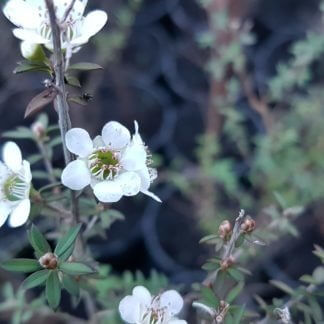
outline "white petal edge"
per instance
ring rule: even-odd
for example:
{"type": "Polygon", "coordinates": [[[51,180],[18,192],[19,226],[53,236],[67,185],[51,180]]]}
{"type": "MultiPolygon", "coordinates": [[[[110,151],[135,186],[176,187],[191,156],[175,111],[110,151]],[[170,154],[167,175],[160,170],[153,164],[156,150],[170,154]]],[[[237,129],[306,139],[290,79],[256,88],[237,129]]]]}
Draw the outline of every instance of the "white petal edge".
{"type": "Polygon", "coordinates": [[[17,144],[13,142],[6,142],[3,148],[3,159],[8,168],[15,172],[17,172],[21,169],[22,165],[22,156],[21,151],[17,144]]]}
{"type": "Polygon", "coordinates": [[[108,148],[115,150],[119,150],[124,148],[124,147],[130,143],[131,136],[129,131],[126,127],[115,121],[110,121],[112,122],[109,122],[103,127],[102,132],[102,139],[108,148]]]}
{"type": "Polygon", "coordinates": [[[69,151],[81,157],[85,157],[89,155],[93,150],[93,144],[91,139],[90,136],[87,131],[81,128],[73,128],[67,132],[65,137],[66,145],[69,151]]]}
{"type": "Polygon", "coordinates": [[[117,182],[121,188],[123,195],[128,196],[132,196],[137,195],[140,191],[141,183],[141,179],[139,175],[137,173],[133,172],[127,172],[120,174],[115,180],[116,184],[117,182]]]}
{"type": "Polygon", "coordinates": [[[160,301],[160,305],[163,307],[167,307],[169,311],[172,315],[174,315],[178,314],[181,310],[184,304],[183,299],[179,293],[177,291],[173,290],[169,290],[161,294],[160,301]]]}
{"type": "Polygon", "coordinates": [[[76,160],[69,163],[62,172],[61,179],[63,185],[73,190],[81,190],[91,183],[91,174],[84,161],[80,160],[76,160]]]}
{"type": "Polygon", "coordinates": [[[119,312],[122,319],[126,322],[132,324],[139,323],[140,319],[140,304],[136,297],[132,296],[126,296],[120,301],[119,306],[119,312]]]}
{"type": "Polygon", "coordinates": [[[19,227],[23,225],[27,222],[30,212],[31,205],[29,199],[23,199],[18,205],[12,212],[9,218],[9,226],[14,228],[19,227]]]}
{"type": "Polygon", "coordinates": [[[135,171],[143,169],[146,165],[147,153],[146,153],[144,145],[139,144],[134,144],[132,143],[126,148],[124,153],[123,153],[121,161],[121,165],[128,171],[135,171]]]}
{"type": "Polygon", "coordinates": [[[183,320],[176,319],[172,319],[167,323],[170,324],[187,324],[187,321],[183,320]]]}
{"type": "Polygon", "coordinates": [[[152,298],[151,294],[150,293],[146,287],[142,286],[136,286],[135,288],[134,286],[132,293],[134,297],[138,300],[140,304],[144,306],[148,306],[151,304],[152,298]]]}
{"type": "Polygon", "coordinates": [[[122,198],[123,194],[122,190],[120,186],[120,185],[113,181],[102,181],[94,186],[93,189],[95,195],[98,200],[105,203],[113,203],[118,201],[122,198]]]}
{"type": "Polygon", "coordinates": [[[27,3],[21,0],[9,0],[5,6],[3,12],[7,19],[11,21],[15,26],[31,29],[35,29],[39,26],[40,22],[39,16],[37,15],[37,11],[27,3]]]}
{"type": "Polygon", "coordinates": [[[105,25],[108,19],[108,16],[106,12],[101,10],[97,10],[90,12],[84,19],[81,35],[82,33],[83,37],[89,38],[93,36],[99,32],[105,25]]]}
{"type": "Polygon", "coordinates": [[[0,202],[0,228],[4,225],[8,217],[11,210],[11,209],[8,203],[2,202],[0,202]]]}
{"type": "Polygon", "coordinates": [[[32,43],[40,44],[44,44],[48,43],[48,40],[45,38],[39,35],[36,31],[32,30],[25,29],[21,28],[17,28],[13,30],[13,32],[14,36],[23,41],[26,41],[32,43]]]}
{"type": "Polygon", "coordinates": [[[31,171],[30,164],[28,161],[24,160],[23,161],[23,176],[26,183],[30,183],[32,179],[32,175],[31,171]]]}

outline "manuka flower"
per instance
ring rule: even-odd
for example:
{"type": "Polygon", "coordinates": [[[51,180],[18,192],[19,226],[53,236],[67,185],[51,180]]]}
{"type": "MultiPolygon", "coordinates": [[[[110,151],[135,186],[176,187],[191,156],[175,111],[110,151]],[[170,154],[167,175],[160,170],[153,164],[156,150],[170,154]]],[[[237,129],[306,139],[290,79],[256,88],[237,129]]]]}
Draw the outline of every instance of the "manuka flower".
{"type": "MultiPolygon", "coordinates": [[[[3,10],[5,15],[17,28],[13,30],[14,35],[18,38],[29,43],[40,44],[44,44],[47,48],[52,49],[52,33],[50,24],[48,11],[44,0],[9,0],[3,10]]],[[[87,0],[76,0],[72,10],[65,21],[62,25],[62,48],[77,48],[88,42],[90,38],[100,31],[107,22],[107,15],[104,11],[98,10],[90,12],[87,16],[83,16],[84,11],[87,4],[87,0]]],[[[63,19],[64,15],[72,0],[54,0],[54,5],[56,10],[56,14],[59,21],[63,19]]]]}
{"type": "Polygon", "coordinates": [[[30,211],[30,205],[29,194],[30,192],[32,175],[31,174],[29,162],[23,161],[20,149],[14,142],[8,142],[4,145],[3,152],[3,164],[0,160],[0,227],[5,223],[9,215],[9,225],[12,227],[17,227],[22,225],[27,221],[30,211]]]}
{"type": "Polygon", "coordinates": [[[143,286],[138,286],[133,289],[132,294],[123,298],[119,305],[119,312],[121,317],[126,323],[135,324],[186,324],[187,322],[183,320],[180,320],[174,316],[179,314],[183,306],[183,300],[179,293],[174,290],[167,291],[157,296],[151,296],[150,292],[143,286]]]}
{"type": "Polygon", "coordinates": [[[84,129],[78,128],[74,128],[67,132],[65,140],[69,151],[77,155],[78,159],[69,163],[63,171],[62,176],[62,183],[69,188],[73,190],[81,190],[90,184],[93,189],[94,193],[98,200],[105,203],[116,202],[123,196],[133,196],[141,192],[160,202],[158,197],[148,190],[151,183],[157,176],[156,170],[149,167],[150,162],[150,156],[138,132],[138,125],[135,121],[135,133],[132,138],[130,133],[127,128],[115,121],[111,121],[104,126],[102,130],[102,135],[97,137],[92,141],[89,135],[84,129]]]}

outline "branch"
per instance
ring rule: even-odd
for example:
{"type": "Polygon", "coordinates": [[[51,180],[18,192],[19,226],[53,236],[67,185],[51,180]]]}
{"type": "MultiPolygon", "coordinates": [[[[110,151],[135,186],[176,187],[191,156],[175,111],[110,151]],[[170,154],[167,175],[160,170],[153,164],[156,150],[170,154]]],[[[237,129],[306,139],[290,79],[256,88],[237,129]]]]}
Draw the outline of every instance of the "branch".
{"type": "Polygon", "coordinates": [[[62,19],[61,24],[63,24],[67,19],[69,15],[73,8],[76,1],[77,0],[72,0],[70,4],[66,10],[62,19]]]}
{"type": "MultiPolygon", "coordinates": [[[[69,114],[69,107],[67,101],[67,94],[64,79],[64,73],[65,69],[64,58],[62,51],[61,40],[61,29],[57,20],[54,7],[53,0],[45,0],[46,4],[49,14],[52,33],[53,43],[53,54],[55,78],[55,86],[59,91],[55,99],[54,103],[59,119],[59,126],[61,134],[62,140],[65,163],[66,165],[71,162],[74,158],[67,148],[65,140],[65,136],[68,130],[71,129],[71,122],[69,114]]],[[[72,203],[72,212],[73,216],[72,223],[76,224],[80,222],[79,217],[78,200],[76,196],[75,192],[71,191],[72,203]]],[[[77,244],[79,252],[82,256],[82,242],[79,243],[81,244],[77,244]]]]}

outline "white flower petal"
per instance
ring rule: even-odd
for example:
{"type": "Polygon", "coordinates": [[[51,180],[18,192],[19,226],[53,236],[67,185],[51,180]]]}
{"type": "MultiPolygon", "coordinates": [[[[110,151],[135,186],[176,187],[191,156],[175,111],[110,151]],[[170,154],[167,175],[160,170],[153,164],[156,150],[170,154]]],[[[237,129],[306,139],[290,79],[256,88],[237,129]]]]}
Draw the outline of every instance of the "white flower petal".
{"type": "Polygon", "coordinates": [[[188,323],[184,320],[180,320],[175,318],[176,319],[172,319],[167,323],[170,324],[186,324],[188,323]]]}
{"type": "Polygon", "coordinates": [[[137,173],[133,172],[126,172],[121,174],[116,178],[115,182],[117,182],[121,188],[123,195],[128,196],[133,196],[139,193],[140,192],[141,182],[140,176],[137,173]]]}
{"type": "Polygon", "coordinates": [[[122,190],[120,186],[120,185],[113,181],[102,181],[94,186],[93,190],[95,195],[99,201],[106,203],[111,203],[119,201],[122,198],[123,194],[122,190]]]}
{"type": "Polygon", "coordinates": [[[84,161],[80,160],[76,160],[69,163],[65,168],[62,173],[61,180],[63,185],[73,190],[80,190],[90,184],[91,180],[91,174],[84,161]]]}
{"type": "Polygon", "coordinates": [[[143,191],[141,191],[142,193],[150,197],[160,203],[162,203],[162,200],[156,195],[152,192],[147,190],[143,191]]]}
{"type": "Polygon", "coordinates": [[[146,165],[147,153],[146,153],[144,145],[130,144],[125,150],[125,151],[122,156],[121,163],[121,164],[125,170],[129,171],[135,171],[143,169],[146,165]]]}
{"type": "Polygon", "coordinates": [[[9,0],[5,6],[3,10],[4,14],[7,18],[9,20],[14,24],[19,27],[30,29],[35,29],[39,26],[40,22],[40,18],[35,10],[26,2],[22,0],[9,0]]]}
{"type": "Polygon", "coordinates": [[[122,319],[126,322],[132,324],[139,323],[140,319],[140,304],[136,297],[130,296],[126,296],[120,301],[119,306],[119,312],[122,319]]]}
{"type": "Polygon", "coordinates": [[[111,121],[104,126],[102,130],[102,138],[107,147],[114,150],[118,150],[122,149],[127,145],[129,144],[131,137],[129,130],[125,127],[119,123],[115,121],[111,121]]]}
{"type": "Polygon", "coordinates": [[[34,55],[37,50],[39,45],[34,43],[31,43],[26,41],[22,41],[20,47],[22,56],[27,59],[30,59],[34,55]]]}
{"type": "Polygon", "coordinates": [[[137,286],[133,289],[132,293],[134,297],[138,300],[140,304],[144,306],[148,306],[151,304],[152,298],[151,294],[150,293],[146,287],[142,286],[137,286]]]}
{"type": "Polygon", "coordinates": [[[93,146],[96,148],[104,147],[105,145],[105,143],[103,141],[101,136],[99,135],[97,136],[93,139],[93,146]]]}
{"type": "Polygon", "coordinates": [[[87,156],[92,152],[93,148],[93,144],[91,139],[87,131],[81,128],[73,128],[67,132],[65,138],[67,147],[70,152],[75,154],[81,157],[85,157],[87,156]]]}
{"type": "Polygon", "coordinates": [[[3,226],[6,221],[11,210],[10,206],[9,204],[4,202],[0,202],[0,229],[3,226]]]}
{"type": "MultiPolygon", "coordinates": [[[[69,16],[73,21],[76,20],[80,19],[83,15],[86,6],[88,1],[86,0],[77,0],[74,5],[73,8],[70,13],[69,16]]],[[[66,0],[64,1],[60,0],[54,0],[54,3],[57,9],[56,14],[58,19],[62,19],[67,9],[73,0],[66,0]]]]}
{"type": "Polygon", "coordinates": [[[45,44],[49,42],[50,41],[43,37],[34,30],[25,29],[19,28],[17,28],[13,30],[13,32],[14,36],[21,40],[26,41],[33,43],[40,44],[45,44]]]}
{"type": "Polygon", "coordinates": [[[17,144],[13,142],[8,142],[4,144],[3,153],[3,159],[5,163],[12,171],[17,172],[21,169],[22,165],[22,155],[20,150],[17,144]]]}
{"type": "Polygon", "coordinates": [[[181,310],[184,304],[183,299],[177,291],[173,290],[168,290],[161,295],[160,300],[160,305],[163,307],[167,307],[167,308],[172,315],[174,315],[178,314],[181,310]]]}
{"type": "Polygon", "coordinates": [[[108,17],[106,12],[101,10],[97,10],[90,12],[84,19],[84,20],[81,34],[85,37],[89,38],[95,35],[96,34],[103,28],[107,21],[108,17]]]}
{"type": "Polygon", "coordinates": [[[14,228],[17,227],[24,225],[28,219],[30,212],[31,205],[29,199],[23,199],[12,212],[9,218],[9,226],[14,228]]]}
{"type": "Polygon", "coordinates": [[[147,167],[145,166],[146,167],[138,171],[136,171],[139,176],[140,176],[141,182],[141,186],[140,190],[143,191],[145,191],[149,189],[151,183],[149,171],[147,167]]]}

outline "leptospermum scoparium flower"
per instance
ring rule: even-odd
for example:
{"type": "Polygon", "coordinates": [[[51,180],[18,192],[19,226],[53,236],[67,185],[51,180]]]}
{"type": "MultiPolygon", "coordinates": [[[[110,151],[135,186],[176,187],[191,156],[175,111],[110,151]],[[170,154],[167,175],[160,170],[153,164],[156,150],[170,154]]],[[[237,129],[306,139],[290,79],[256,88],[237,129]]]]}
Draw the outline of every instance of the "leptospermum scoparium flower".
{"type": "Polygon", "coordinates": [[[3,159],[4,163],[0,161],[0,227],[5,223],[9,215],[9,225],[12,227],[17,227],[22,225],[27,221],[30,211],[30,203],[29,196],[31,185],[32,176],[31,174],[29,162],[22,160],[22,155],[18,146],[13,142],[8,142],[4,145],[3,152],[3,159]]]}
{"type": "Polygon", "coordinates": [[[93,189],[94,193],[98,200],[105,203],[110,203],[119,201],[124,196],[133,196],[141,192],[160,202],[160,200],[156,195],[149,191],[150,184],[156,178],[157,174],[155,169],[149,167],[150,161],[150,156],[139,134],[137,121],[135,124],[135,133],[132,137],[128,129],[116,121],[110,121],[102,128],[102,135],[97,137],[92,141],[87,131],[80,128],[74,128],[68,131],[65,138],[67,147],[70,152],[77,155],[78,159],[69,163],[63,171],[61,179],[63,184],[67,187],[73,190],[81,190],[90,184],[93,189]]]}
{"type": "MultiPolygon", "coordinates": [[[[13,30],[14,35],[18,38],[29,43],[40,44],[45,45],[48,49],[52,50],[53,46],[52,35],[48,11],[44,0],[9,0],[3,10],[4,14],[12,23],[18,27],[13,30]]],[[[62,25],[62,48],[77,48],[88,42],[90,38],[100,31],[107,22],[107,13],[101,10],[96,10],[91,12],[84,17],[83,14],[88,1],[86,0],[76,0],[72,10],[65,21],[62,25]]],[[[66,11],[73,0],[54,0],[54,5],[56,9],[57,19],[62,20],[66,11]]]]}
{"type": "Polygon", "coordinates": [[[126,323],[135,324],[186,324],[186,321],[176,318],[175,315],[179,314],[182,308],[184,303],[182,298],[178,292],[174,290],[169,290],[157,296],[151,296],[150,292],[143,286],[138,286],[133,289],[132,294],[123,298],[119,305],[119,312],[121,317],[126,323]]]}

